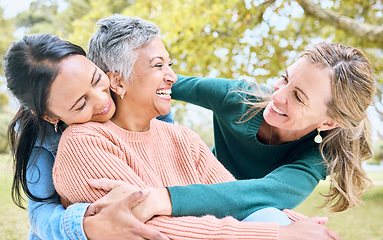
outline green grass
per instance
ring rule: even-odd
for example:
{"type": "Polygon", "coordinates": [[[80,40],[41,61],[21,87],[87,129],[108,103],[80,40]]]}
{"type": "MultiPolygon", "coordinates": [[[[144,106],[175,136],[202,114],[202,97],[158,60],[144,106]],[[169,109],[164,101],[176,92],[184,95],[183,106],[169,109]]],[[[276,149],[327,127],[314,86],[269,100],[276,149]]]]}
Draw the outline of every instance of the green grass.
{"type": "MultiPolygon", "coordinates": [[[[308,216],[329,216],[329,221],[326,225],[341,235],[344,240],[383,240],[383,185],[376,186],[375,188],[368,191],[363,197],[364,203],[359,206],[341,213],[331,213],[322,208],[318,208],[323,202],[323,197],[320,196],[320,192],[325,193],[329,185],[325,182],[320,184],[304,203],[294,210],[296,210],[308,216]]],[[[0,240],[18,240],[27,238],[29,226],[27,214],[25,210],[20,209],[13,204],[10,193],[11,179],[11,167],[8,155],[0,155],[0,240]]],[[[379,172],[370,172],[369,175],[373,181],[383,181],[383,173],[379,172]]]]}
{"type": "Polygon", "coordinates": [[[364,194],[363,199],[364,203],[358,206],[341,213],[331,213],[326,209],[320,207],[323,202],[324,198],[320,196],[320,193],[325,193],[328,188],[328,184],[320,184],[310,196],[301,204],[295,210],[304,214],[307,216],[326,216],[330,218],[326,226],[335,231],[345,240],[383,240],[383,186],[377,186],[364,194]]]}
{"type": "Polygon", "coordinates": [[[12,201],[11,196],[12,167],[8,155],[0,155],[0,215],[0,240],[17,240],[26,239],[28,234],[29,225],[28,218],[26,210],[21,209],[16,206],[12,201]]]}

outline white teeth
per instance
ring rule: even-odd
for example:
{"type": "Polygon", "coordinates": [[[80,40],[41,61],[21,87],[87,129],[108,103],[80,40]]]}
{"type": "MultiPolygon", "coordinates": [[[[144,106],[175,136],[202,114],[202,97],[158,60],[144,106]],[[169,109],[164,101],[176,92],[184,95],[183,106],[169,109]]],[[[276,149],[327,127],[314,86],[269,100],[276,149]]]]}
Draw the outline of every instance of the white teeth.
{"type": "Polygon", "coordinates": [[[160,89],[162,90],[158,90],[157,89],[156,94],[163,95],[170,95],[171,93],[171,89],[160,89]]]}
{"type": "Polygon", "coordinates": [[[287,116],[286,114],[279,109],[272,103],[271,108],[276,112],[279,114],[287,116]]]}

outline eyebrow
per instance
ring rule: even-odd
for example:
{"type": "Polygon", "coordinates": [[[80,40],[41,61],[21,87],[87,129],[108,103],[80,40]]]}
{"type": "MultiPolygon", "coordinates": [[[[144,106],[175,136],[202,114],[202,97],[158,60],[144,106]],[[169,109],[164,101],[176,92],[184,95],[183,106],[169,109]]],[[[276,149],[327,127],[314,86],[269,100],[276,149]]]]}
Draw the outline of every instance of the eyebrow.
{"type": "Polygon", "coordinates": [[[163,57],[159,56],[155,56],[157,57],[153,57],[150,61],[151,64],[156,58],[157,58],[161,59],[163,61],[164,60],[163,57]]]}
{"type": "MultiPolygon", "coordinates": [[[[69,110],[71,110],[76,106],[79,101],[85,97],[85,95],[84,95],[80,97],[72,106],[69,110]]],[[[95,71],[93,73],[91,81],[91,85],[93,85],[94,79],[96,78],[94,78],[97,71],[97,67],[95,67],[95,71]]]]}
{"type": "MultiPolygon", "coordinates": [[[[303,95],[308,99],[306,100],[310,100],[303,90],[298,87],[295,86],[296,89],[303,95]]],[[[289,79],[289,77],[287,69],[286,69],[285,73],[286,71],[286,78],[289,79]]]]}
{"type": "MultiPolygon", "coordinates": [[[[161,56],[158,56],[154,57],[148,62],[151,63],[157,58],[162,59],[160,60],[164,61],[164,58],[161,56]]],[[[169,60],[171,60],[170,55],[168,57],[169,60]]]]}

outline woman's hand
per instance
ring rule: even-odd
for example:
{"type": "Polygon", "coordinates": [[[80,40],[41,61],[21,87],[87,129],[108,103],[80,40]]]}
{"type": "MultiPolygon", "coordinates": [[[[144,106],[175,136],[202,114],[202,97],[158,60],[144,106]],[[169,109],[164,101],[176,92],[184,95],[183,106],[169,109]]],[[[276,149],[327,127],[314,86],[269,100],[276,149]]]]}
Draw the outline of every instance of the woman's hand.
{"type": "Polygon", "coordinates": [[[303,219],[286,226],[280,226],[280,240],[305,240],[309,239],[322,240],[341,240],[341,237],[335,232],[323,225],[327,222],[327,218],[315,217],[310,217],[312,218],[303,219]]]}
{"type": "Polygon", "coordinates": [[[165,235],[154,229],[146,225],[134,217],[130,210],[132,208],[147,198],[149,192],[138,191],[123,199],[100,208],[88,208],[83,221],[84,230],[86,235],[89,240],[102,240],[106,239],[111,240],[140,240],[144,239],[165,240],[169,240],[165,235]]]}
{"type": "MultiPolygon", "coordinates": [[[[153,216],[158,215],[170,215],[172,211],[171,200],[167,188],[150,188],[141,191],[145,192],[149,192],[149,196],[145,199],[141,201],[135,206],[130,209],[134,216],[139,220],[143,222],[150,220],[153,216]]],[[[104,179],[96,179],[88,180],[89,185],[95,188],[110,192],[106,195],[100,199],[95,202],[89,207],[91,211],[97,211],[92,209],[102,208],[114,202],[118,201],[132,193],[141,190],[140,188],[125,182],[117,180],[104,179]]]]}

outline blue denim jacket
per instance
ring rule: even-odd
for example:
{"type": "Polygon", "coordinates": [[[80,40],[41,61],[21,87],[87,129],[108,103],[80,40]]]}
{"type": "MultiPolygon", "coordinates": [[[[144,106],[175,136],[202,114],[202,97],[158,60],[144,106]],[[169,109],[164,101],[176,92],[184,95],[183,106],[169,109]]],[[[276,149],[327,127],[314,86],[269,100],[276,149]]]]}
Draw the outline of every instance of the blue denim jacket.
{"type": "MultiPolygon", "coordinates": [[[[66,209],[61,205],[59,196],[54,188],[52,177],[52,170],[59,142],[61,136],[61,132],[55,132],[53,126],[47,130],[46,136],[43,142],[38,139],[35,144],[29,161],[30,165],[27,170],[28,187],[32,194],[37,197],[43,198],[50,197],[53,193],[53,198],[43,202],[38,202],[28,199],[28,211],[31,228],[29,232],[28,240],[87,240],[83,227],[83,218],[89,203],[77,203],[70,206],[66,209]]],[[[167,115],[158,117],[160,120],[173,123],[172,112],[167,115]]]]}
{"type": "Polygon", "coordinates": [[[78,239],[85,240],[87,239],[82,227],[84,213],[89,205],[88,203],[77,203],[72,205],[66,209],[61,205],[59,197],[54,188],[52,177],[52,169],[57,150],[58,144],[61,136],[61,132],[55,133],[53,127],[48,129],[47,135],[45,139],[42,143],[38,139],[33,150],[29,163],[33,163],[33,161],[37,155],[36,163],[29,166],[27,171],[28,187],[31,192],[34,196],[42,198],[49,197],[53,194],[53,198],[43,202],[38,202],[28,199],[28,211],[31,228],[29,233],[28,240],[53,239],[60,239],[71,240],[78,239]]]}

